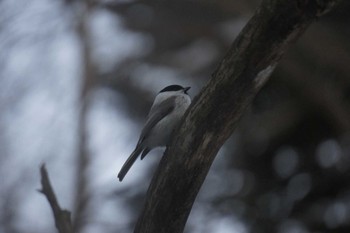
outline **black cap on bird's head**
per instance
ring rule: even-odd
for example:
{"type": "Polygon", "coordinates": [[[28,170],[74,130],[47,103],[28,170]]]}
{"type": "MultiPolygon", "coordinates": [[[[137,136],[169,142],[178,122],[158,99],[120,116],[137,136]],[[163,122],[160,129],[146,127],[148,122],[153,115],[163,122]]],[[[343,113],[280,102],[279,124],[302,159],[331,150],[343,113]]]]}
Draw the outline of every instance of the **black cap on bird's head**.
{"type": "Polygon", "coordinates": [[[186,92],[192,87],[183,87],[179,85],[171,85],[169,86],[168,86],[162,89],[159,93],[173,91],[178,91],[183,90],[185,94],[189,94],[186,92]]]}

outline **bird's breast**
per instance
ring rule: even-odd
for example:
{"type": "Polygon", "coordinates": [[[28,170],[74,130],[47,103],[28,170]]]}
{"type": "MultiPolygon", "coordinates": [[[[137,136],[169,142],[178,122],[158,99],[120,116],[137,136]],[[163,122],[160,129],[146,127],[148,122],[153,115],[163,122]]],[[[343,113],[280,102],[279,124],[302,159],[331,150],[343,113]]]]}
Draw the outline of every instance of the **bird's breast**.
{"type": "Polygon", "coordinates": [[[148,138],[146,140],[146,145],[151,148],[162,146],[166,146],[169,142],[170,140],[175,127],[179,124],[180,121],[187,109],[191,102],[190,98],[186,95],[187,96],[180,96],[176,98],[175,103],[175,107],[173,111],[158,122],[153,128],[150,133],[148,138]]]}

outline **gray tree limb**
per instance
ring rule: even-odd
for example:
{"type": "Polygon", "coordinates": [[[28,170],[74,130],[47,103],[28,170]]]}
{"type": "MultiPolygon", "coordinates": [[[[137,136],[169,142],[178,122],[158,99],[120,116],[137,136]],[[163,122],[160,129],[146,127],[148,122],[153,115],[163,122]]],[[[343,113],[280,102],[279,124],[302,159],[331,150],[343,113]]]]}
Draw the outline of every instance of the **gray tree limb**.
{"type": "Polygon", "coordinates": [[[41,181],[42,189],[38,191],[45,195],[50,205],[54,215],[55,223],[57,229],[59,233],[73,233],[73,229],[71,221],[71,215],[69,211],[62,209],[61,208],[57,200],[57,199],[50,182],[47,171],[45,167],[45,164],[43,164],[40,169],[41,177],[41,181]]]}
{"type": "Polygon", "coordinates": [[[89,204],[91,201],[91,191],[89,190],[88,179],[88,169],[91,162],[90,153],[88,149],[88,139],[87,120],[90,103],[90,94],[94,88],[96,80],[96,68],[91,55],[92,50],[91,49],[91,37],[89,29],[89,19],[94,6],[94,0],[86,0],[82,3],[85,5],[77,7],[72,4],[74,8],[77,23],[76,26],[76,33],[80,41],[82,62],[82,68],[80,96],[80,107],[77,131],[79,136],[77,159],[76,182],[76,188],[74,206],[73,210],[74,214],[73,223],[74,232],[77,233],[83,232],[87,220],[90,216],[89,204]]]}
{"type": "Polygon", "coordinates": [[[208,83],[194,100],[181,125],[175,133],[172,142],[166,151],[152,180],[148,191],[145,205],[135,228],[135,233],[179,233],[183,231],[194,201],[200,188],[219,149],[232,133],[236,126],[241,116],[256,94],[266,81],[286,51],[300,36],[311,23],[334,7],[338,0],[297,0],[293,1],[279,0],[264,0],[251,19],[234,42],[208,83]]]}

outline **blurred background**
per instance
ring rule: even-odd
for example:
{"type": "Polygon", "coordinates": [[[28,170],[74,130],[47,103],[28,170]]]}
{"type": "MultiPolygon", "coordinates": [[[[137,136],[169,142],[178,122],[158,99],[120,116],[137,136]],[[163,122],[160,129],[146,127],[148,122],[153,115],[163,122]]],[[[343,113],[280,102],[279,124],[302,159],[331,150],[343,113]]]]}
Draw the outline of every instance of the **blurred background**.
{"type": "MultiPolygon", "coordinates": [[[[54,218],[46,198],[36,191],[40,188],[39,166],[45,162],[58,199],[62,207],[72,211],[77,232],[131,232],[143,205],[148,185],[164,150],[154,150],[142,162],[137,161],[121,184],[116,176],[123,163],[133,150],[153,99],[157,92],[167,85],[176,84],[193,86],[189,93],[194,97],[206,83],[232,42],[249,19],[260,2],[256,0],[216,1],[206,0],[170,1],[150,0],[96,1],[50,0],[2,0],[0,7],[0,233],[40,233],[55,232],[54,218]]],[[[295,233],[350,232],[350,14],[350,1],[343,1],[335,10],[310,26],[306,32],[288,52],[244,116],[235,132],[221,149],[198,196],[191,213],[185,231],[195,233],[295,233]]]]}

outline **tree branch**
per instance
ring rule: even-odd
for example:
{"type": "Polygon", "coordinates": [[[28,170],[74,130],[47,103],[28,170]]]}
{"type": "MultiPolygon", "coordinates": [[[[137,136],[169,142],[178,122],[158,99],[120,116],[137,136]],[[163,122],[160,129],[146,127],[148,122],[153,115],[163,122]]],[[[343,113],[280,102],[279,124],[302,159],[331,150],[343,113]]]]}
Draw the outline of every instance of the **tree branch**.
{"type": "Polygon", "coordinates": [[[94,0],[85,0],[80,7],[75,6],[75,14],[77,21],[76,32],[81,44],[82,72],[81,79],[80,102],[80,109],[78,123],[78,129],[79,138],[78,145],[76,179],[76,191],[73,211],[74,211],[73,227],[75,233],[83,232],[87,220],[90,216],[89,209],[89,204],[91,200],[91,194],[89,188],[88,175],[87,171],[91,162],[90,159],[90,154],[88,148],[88,139],[87,120],[90,103],[90,95],[95,85],[96,79],[96,68],[91,55],[91,37],[89,29],[89,19],[94,6],[94,0]]]}
{"type": "Polygon", "coordinates": [[[266,81],[287,49],[305,30],[312,22],[332,8],[338,0],[300,0],[296,1],[276,0],[264,0],[256,12],[235,41],[208,83],[194,100],[181,125],[175,134],[171,144],[167,149],[153,178],[147,194],[146,203],[135,228],[135,233],[164,233],[175,233],[183,232],[184,227],[196,196],[219,149],[234,130],[241,116],[256,94],[266,81]]]}
{"type": "Polygon", "coordinates": [[[38,191],[45,195],[50,205],[54,215],[55,223],[57,229],[58,229],[59,233],[73,233],[73,230],[71,222],[71,216],[70,212],[66,210],[62,210],[58,202],[50,182],[47,171],[45,167],[45,163],[40,167],[41,179],[42,189],[38,191]]]}

